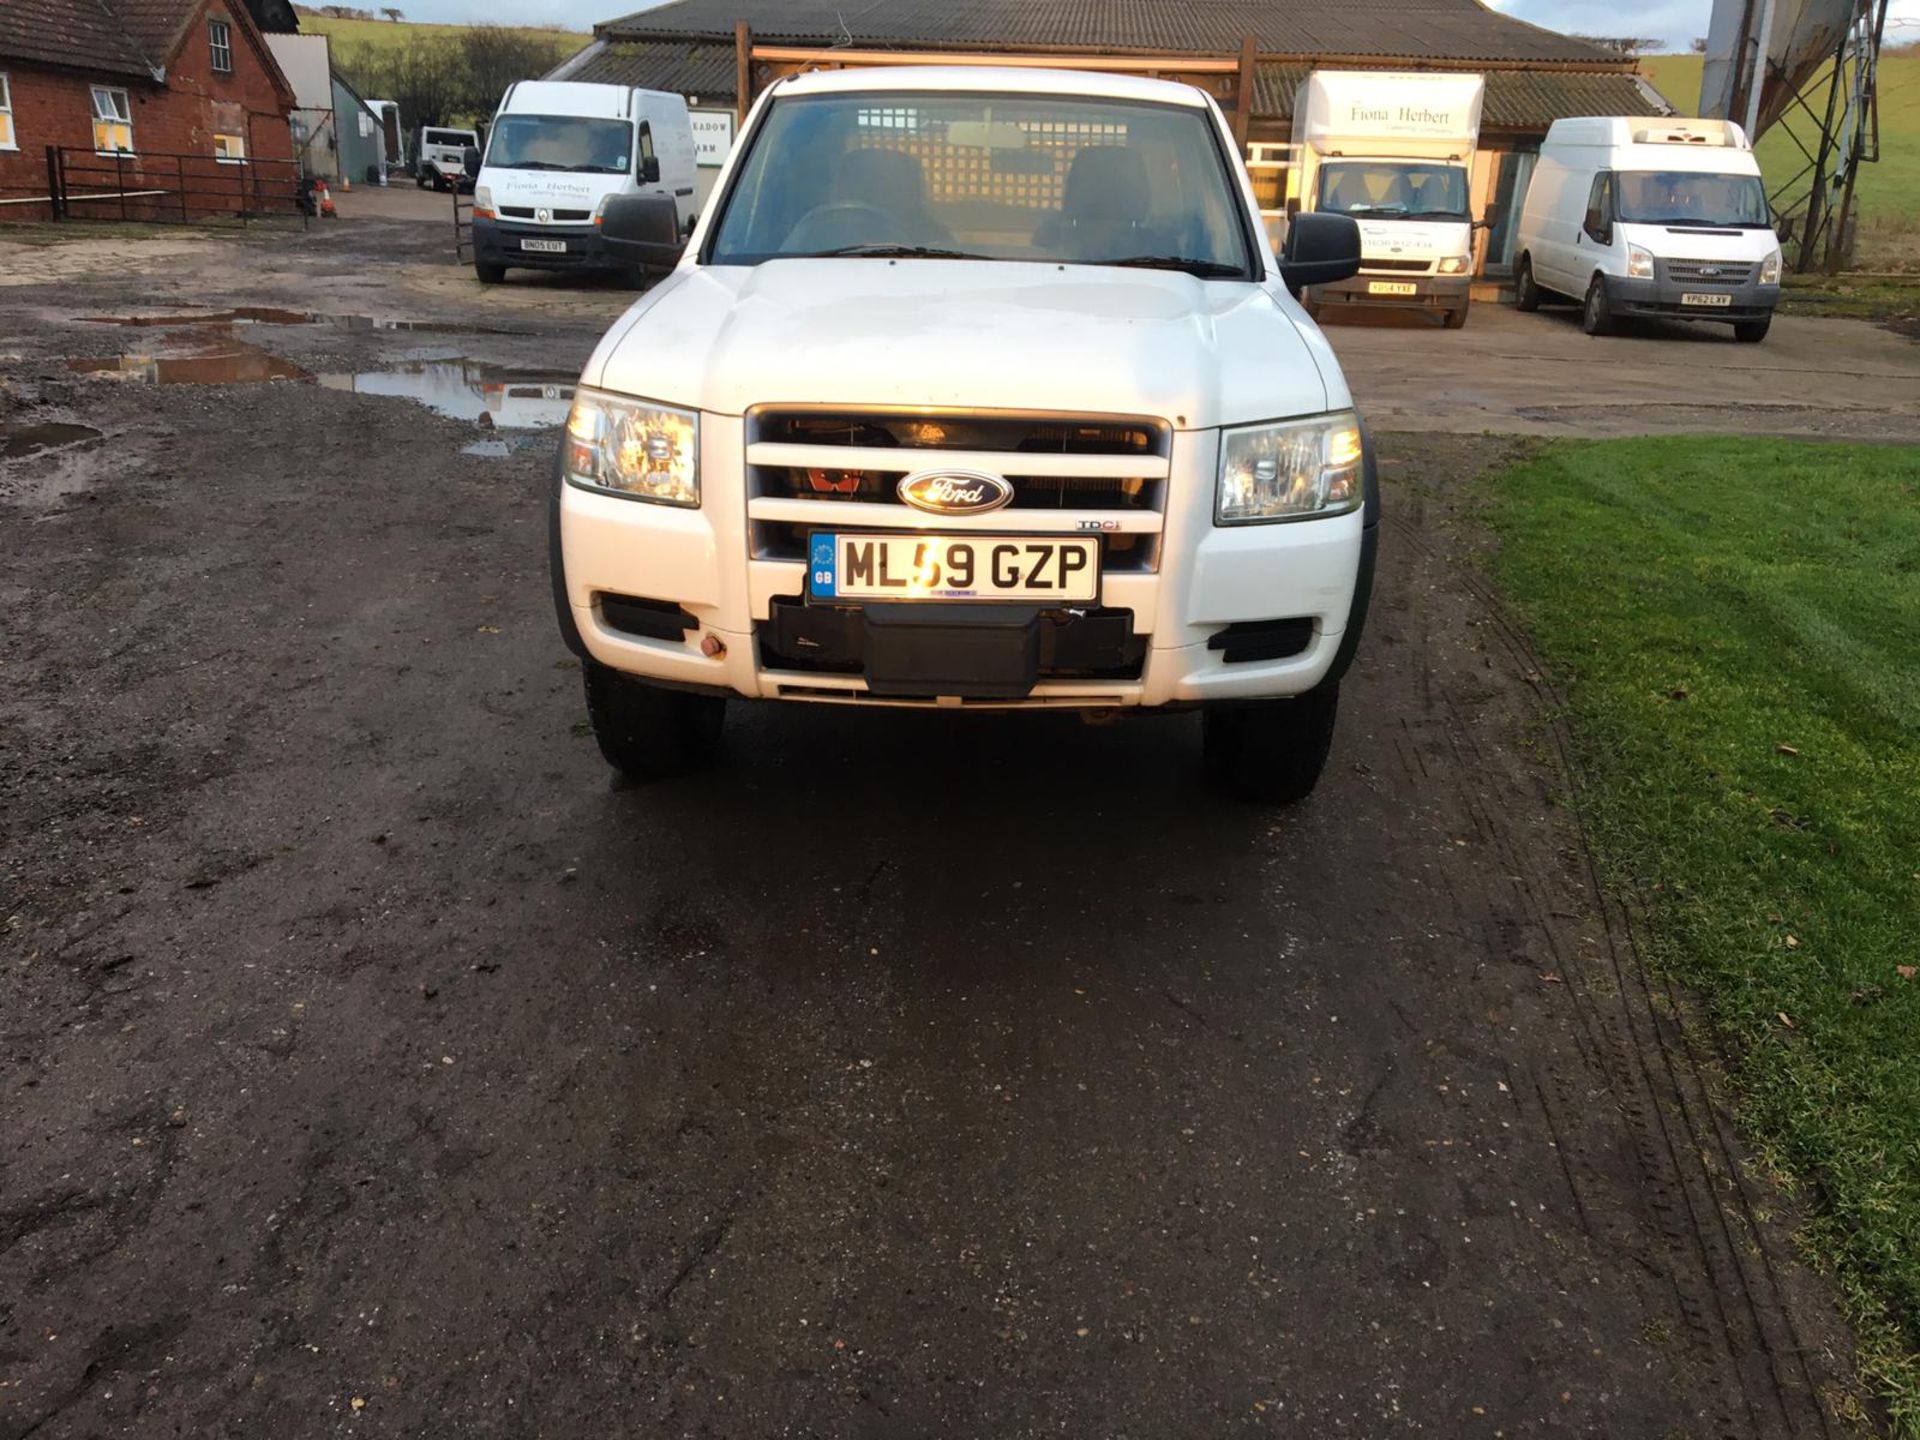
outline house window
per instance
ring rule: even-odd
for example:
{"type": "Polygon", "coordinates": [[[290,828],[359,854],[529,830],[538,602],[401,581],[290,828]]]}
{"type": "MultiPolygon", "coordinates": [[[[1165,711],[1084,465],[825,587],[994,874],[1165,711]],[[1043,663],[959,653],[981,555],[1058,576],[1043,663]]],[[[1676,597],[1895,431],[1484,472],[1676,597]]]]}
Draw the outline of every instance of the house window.
{"type": "Polygon", "coordinates": [[[217,161],[224,164],[239,164],[245,160],[245,142],[243,136],[236,134],[225,134],[215,133],[214,138],[214,154],[217,161]]]}
{"type": "Polygon", "coordinates": [[[18,146],[14,128],[9,80],[6,74],[0,72],[0,150],[16,150],[18,146]]]}
{"type": "Polygon", "coordinates": [[[220,19],[210,19],[209,24],[212,70],[218,74],[231,74],[233,70],[231,39],[231,25],[229,21],[220,19]]]}
{"type": "Polygon", "coordinates": [[[127,90],[111,87],[95,86],[91,88],[95,150],[103,154],[133,152],[130,102],[127,90]]]}

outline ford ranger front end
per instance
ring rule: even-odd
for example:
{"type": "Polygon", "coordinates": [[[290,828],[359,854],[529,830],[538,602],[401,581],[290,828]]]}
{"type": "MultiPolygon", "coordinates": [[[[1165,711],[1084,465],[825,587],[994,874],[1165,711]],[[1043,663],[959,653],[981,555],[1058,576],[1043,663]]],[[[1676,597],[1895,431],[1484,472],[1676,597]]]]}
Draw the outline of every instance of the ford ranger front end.
{"type": "MultiPolygon", "coordinates": [[[[613,327],[587,365],[562,447],[553,496],[554,592],[564,636],[586,664],[590,712],[608,760],[634,775],[685,769],[712,755],[727,698],[899,707],[1118,710],[1203,709],[1210,771],[1227,789],[1275,800],[1306,794],[1325,760],[1339,684],[1364,620],[1379,506],[1366,439],[1336,362],[1259,237],[1258,213],[1220,110],[1197,89],[1161,82],[1047,71],[905,69],[796,76],[763,95],[682,263],[613,327]]],[[[1335,254],[1315,274],[1352,273],[1335,254]]]]}

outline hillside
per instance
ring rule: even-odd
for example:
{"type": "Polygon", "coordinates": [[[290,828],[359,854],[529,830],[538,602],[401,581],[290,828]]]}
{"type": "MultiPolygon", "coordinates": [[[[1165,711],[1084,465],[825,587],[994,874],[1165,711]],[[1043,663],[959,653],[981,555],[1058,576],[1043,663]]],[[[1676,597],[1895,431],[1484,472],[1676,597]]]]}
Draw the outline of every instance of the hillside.
{"type": "MultiPolygon", "coordinates": [[[[299,25],[303,33],[328,35],[335,47],[369,45],[379,48],[400,47],[416,37],[427,39],[454,38],[471,26],[460,25],[331,18],[298,6],[299,25]]],[[[582,48],[590,41],[590,34],[550,27],[507,27],[521,33],[546,37],[582,48]]]]}
{"type": "MultiPolygon", "coordinates": [[[[1910,48],[1883,56],[1880,87],[1881,156],[1879,162],[1862,168],[1856,202],[1860,212],[1859,262],[1863,268],[1920,268],[1920,53],[1910,48]]],[[[1685,115],[1697,112],[1702,62],[1697,55],[1663,55],[1643,58],[1641,68],[1655,86],[1685,115]]],[[[1785,128],[1777,125],[1762,138],[1757,152],[1770,186],[1788,181],[1807,161],[1785,128]]],[[[1803,115],[1785,122],[1804,136],[1812,131],[1803,115]]]]}

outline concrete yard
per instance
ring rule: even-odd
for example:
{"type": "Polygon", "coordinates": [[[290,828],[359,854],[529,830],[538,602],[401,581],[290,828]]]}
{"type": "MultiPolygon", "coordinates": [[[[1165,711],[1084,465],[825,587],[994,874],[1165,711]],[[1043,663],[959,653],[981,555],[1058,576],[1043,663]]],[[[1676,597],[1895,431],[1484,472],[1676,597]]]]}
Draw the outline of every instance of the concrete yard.
{"type": "Polygon", "coordinates": [[[386,209],[297,233],[0,244],[0,1000],[0,1437],[205,1435],[1844,1436],[1857,1409],[1848,1340],[1825,1281],[1794,1258],[1791,1211],[1743,1151],[1669,994],[1638,971],[1623,920],[1599,895],[1558,765],[1553,700],[1526,644],[1479,578],[1471,480],[1542,435],[1702,428],[1920,440],[1920,346],[1862,323],[1784,319],[1761,347],[1701,334],[1588,340],[1570,318],[1479,307],[1465,331],[1375,323],[1329,327],[1387,457],[1382,576],[1325,784],[1304,807],[1270,814],[1208,797],[1193,716],[1117,723],[735,707],[722,771],[640,789],[611,784],[550,610],[543,511],[552,431],[572,376],[629,292],[522,277],[485,291],[447,260],[439,227],[386,209]],[[115,325],[182,307],[229,316],[198,324],[115,325]]]}

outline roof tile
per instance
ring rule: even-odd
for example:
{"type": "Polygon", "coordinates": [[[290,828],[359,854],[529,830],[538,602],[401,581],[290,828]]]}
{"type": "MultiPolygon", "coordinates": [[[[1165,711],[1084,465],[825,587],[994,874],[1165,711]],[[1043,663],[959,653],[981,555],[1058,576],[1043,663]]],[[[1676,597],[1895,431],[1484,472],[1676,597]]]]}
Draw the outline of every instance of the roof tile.
{"type": "Polygon", "coordinates": [[[736,20],[746,20],[758,41],[885,46],[964,46],[980,48],[1089,48],[1122,51],[1236,51],[1246,35],[1255,36],[1262,53],[1396,57],[1406,59],[1602,61],[1615,58],[1590,43],[1501,15],[1477,0],[1188,0],[1173,5],[1163,0],[678,0],[599,25],[597,33],[607,39],[731,38],[736,20]]]}
{"type": "Polygon", "coordinates": [[[0,0],[0,61],[12,60],[122,75],[150,78],[153,68],[116,17],[98,0],[0,0]]]}

